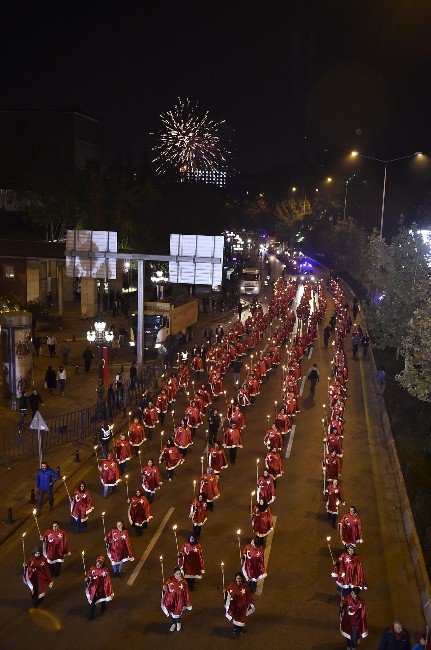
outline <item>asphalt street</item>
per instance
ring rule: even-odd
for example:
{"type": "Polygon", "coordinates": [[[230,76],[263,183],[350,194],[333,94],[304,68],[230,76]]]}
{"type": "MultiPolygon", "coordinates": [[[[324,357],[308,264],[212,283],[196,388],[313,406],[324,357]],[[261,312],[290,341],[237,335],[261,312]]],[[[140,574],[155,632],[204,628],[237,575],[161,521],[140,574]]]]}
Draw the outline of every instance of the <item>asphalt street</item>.
{"type": "MultiPolygon", "coordinates": [[[[274,415],[274,400],[281,400],[282,367],[264,384],[255,405],[245,410],[244,449],[239,450],[237,464],[223,472],[219,484],[221,494],[204,527],[201,539],[207,572],[192,594],[193,610],[184,616],[182,632],[169,633],[169,623],[160,608],[160,555],[164,560],[165,576],[171,575],[177,557],[172,525],[177,524],[179,541],[190,532],[189,503],[193,496],[193,480],[199,478],[205,446],[205,426],[200,427],[192,451],[169,484],[164,470],[164,482],[152,505],[153,519],[141,538],[131,534],[135,562],[124,565],[125,577],[113,580],[115,597],[104,615],[89,623],[80,551],[85,550],[87,565],[104,551],[101,511],[106,511],[107,528],[127,515],[126,488],[123,480],[116,493],[103,500],[96,463],[83,467],[75,482],[85,480],[92,493],[95,507],[85,534],[76,535],[69,519],[66,492],[61,490],[52,514],[45,507],[39,523],[43,532],[55,517],[68,532],[72,555],[66,559],[63,570],[41,607],[32,610],[29,590],[22,583],[21,530],[0,547],[0,568],[2,579],[0,648],[5,649],[58,645],[64,650],[71,648],[144,647],[226,647],[235,642],[255,648],[264,645],[326,650],[346,647],[338,628],[339,599],[331,573],[332,564],[325,538],[331,534],[334,553],[342,551],[339,536],[328,524],[322,493],[322,404],[326,401],[332,351],[323,349],[322,329],[332,313],[332,302],[328,295],[328,311],[310,358],[303,358],[302,375],[317,361],[322,376],[313,401],[308,395],[308,382],[301,382],[305,389],[293,436],[286,436],[283,452],[284,475],[277,483],[277,498],[272,508],[276,521],[274,533],[266,548],[268,576],[255,598],[256,612],[248,619],[245,638],[232,640],[231,626],[224,616],[220,563],[224,561],[227,583],[239,568],[237,529],[241,529],[242,546],[251,539],[250,495],[255,486],[257,457],[262,468],[266,450],[263,444],[268,415],[274,415]]],[[[362,647],[376,648],[380,630],[398,616],[411,631],[419,630],[422,624],[420,602],[399,524],[399,515],[385,496],[391,490],[390,477],[383,476],[372,438],[372,413],[368,393],[374,389],[365,383],[362,365],[368,362],[351,360],[350,339],[345,340],[350,371],[349,378],[342,483],[346,496],[346,508],[354,503],[363,521],[364,543],[359,549],[369,587],[364,596],[368,611],[369,636],[362,647]]],[[[130,491],[140,486],[139,461],[134,458],[128,465],[130,491]]],[[[158,426],[152,442],[145,443],[142,457],[158,456],[161,430],[158,426]]],[[[38,539],[33,519],[26,528],[27,555],[38,539]]],[[[228,400],[233,394],[232,375],[228,370],[226,385],[228,400]]],[[[182,395],[175,404],[176,420],[186,405],[182,395]]],[[[281,266],[273,259],[273,273],[278,276],[281,266]]],[[[172,422],[169,414],[164,425],[167,432],[172,422]]],[[[258,349],[267,343],[265,336],[258,349]]]]}

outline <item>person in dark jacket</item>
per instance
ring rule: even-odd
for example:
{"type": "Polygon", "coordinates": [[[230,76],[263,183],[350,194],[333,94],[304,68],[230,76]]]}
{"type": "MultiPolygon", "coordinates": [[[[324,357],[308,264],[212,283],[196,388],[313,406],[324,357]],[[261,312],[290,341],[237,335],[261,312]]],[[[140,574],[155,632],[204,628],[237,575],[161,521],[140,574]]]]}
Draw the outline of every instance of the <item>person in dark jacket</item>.
{"type": "Polygon", "coordinates": [[[83,352],[84,364],[84,369],[86,373],[90,372],[91,363],[93,358],[94,358],[94,355],[89,345],[86,350],[83,352]]]}
{"type": "Polygon", "coordinates": [[[19,396],[18,405],[20,412],[20,416],[19,425],[17,426],[21,427],[24,425],[27,413],[28,405],[28,400],[26,396],[25,392],[22,392],[20,398],[19,396]]]}
{"type": "Polygon", "coordinates": [[[35,388],[32,393],[29,397],[28,400],[30,407],[32,410],[32,420],[39,409],[39,405],[43,405],[43,400],[35,388]]]}
{"type": "Polygon", "coordinates": [[[221,418],[216,409],[209,411],[208,421],[209,429],[209,444],[211,445],[216,441],[218,432],[221,425],[221,418]]]}
{"type": "Polygon", "coordinates": [[[52,392],[54,392],[56,388],[57,380],[56,372],[53,369],[51,365],[49,365],[47,370],[45,374],[45,387],[52,392]]]}
{"type": "Polygon", "coordinates": [[[392,625],[384,630],[377,650],[411,650],[410,636],[408,631],[403,626],[399,620],[395,620],[392,625]]]}
{"type": "Polygon", "coordinates": [[[36,486],[38,493],[37,516],[40,516],[42,506],[45,494],[47,495],[51,511],[53,508],[53,500],[52,487],[59,477],[48,465],[45,461],[42,461],[41,466],[36,475],[36,486]]]}

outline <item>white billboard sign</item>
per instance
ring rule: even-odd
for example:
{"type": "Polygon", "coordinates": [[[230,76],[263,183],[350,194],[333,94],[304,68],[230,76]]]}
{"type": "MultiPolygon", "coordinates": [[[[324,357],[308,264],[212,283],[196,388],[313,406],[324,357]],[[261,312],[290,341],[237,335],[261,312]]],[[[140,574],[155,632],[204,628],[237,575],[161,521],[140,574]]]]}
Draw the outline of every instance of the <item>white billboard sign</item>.
{"type": "Polygon", "coordinates": [[[187,235],[171,234],[170,239],[170,256],[190,256],[190,261],[169,261],[169,282],[174,283],[201,284],[214,286],[222,284],[223,253],[224,245],[224,236],[187,235]],[[194,260],[201,257],[212,258],[220,258],[220,263],[202,262],[194,260]]]}
{"type": "Polygon", "coordinates": [[[117,253],[117,232],[85,230],[68,230],[66,241],[66,273],[68,277],[100,278],[101,279],[116,279],[116,258],[101,257],[94,259],[79,256],[80,252],[85,253],[93,252],[104,253],[117,253]],[[68,253],[74,251],[78,256],[71,257],[68,253]]]}

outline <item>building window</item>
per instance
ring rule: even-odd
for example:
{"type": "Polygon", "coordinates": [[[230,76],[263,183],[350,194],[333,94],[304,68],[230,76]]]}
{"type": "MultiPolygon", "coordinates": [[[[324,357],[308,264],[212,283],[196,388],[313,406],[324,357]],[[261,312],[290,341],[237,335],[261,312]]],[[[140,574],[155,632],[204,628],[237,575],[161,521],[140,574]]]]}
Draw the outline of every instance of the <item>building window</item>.
{"type": "Polygon", "coordinates": [[[4,277],[7,279],[14,279],[15,277],[15,273],[14,266],[5,264],[4,267],[4,277]]]}

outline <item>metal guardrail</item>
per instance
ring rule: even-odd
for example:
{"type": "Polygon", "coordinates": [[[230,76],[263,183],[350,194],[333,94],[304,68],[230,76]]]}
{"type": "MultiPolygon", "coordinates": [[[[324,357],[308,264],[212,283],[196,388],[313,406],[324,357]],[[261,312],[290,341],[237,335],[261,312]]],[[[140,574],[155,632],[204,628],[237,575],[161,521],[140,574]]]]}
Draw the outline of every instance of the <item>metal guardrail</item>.
{"type": "MultiPolygon", "coordinates": [[[[45,419],[49,431],[42,431],[42,446],[44,451],[58,447],[68,443],[81,444],[88,438],[97,435],[100,429],[100,423],[106,417],[109,421],[129,407],[139,404],[139,397],[144,390],[153,386],[157,389],[157,380],[169,367],[163,365],[161,357],[145,365],[138,374],[135,391],[131,389],[130,379],[124,382],[121,390],[117,391],[115,404],[108,404],[105,394],[102,412],[97,402],[86,408],[45,419]]],[[[0,429],[0,462],[9,466],[11,460],[21,457],[31,457],[38,455],[38,435],[36,430],[30,429],[28,422],[23,428],[17,424],[0,429]]],[[[88,440],[86,444],[91,444],[88,440]]]]}

